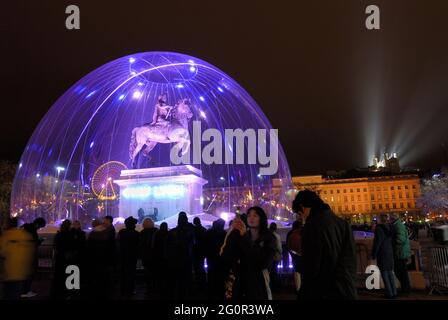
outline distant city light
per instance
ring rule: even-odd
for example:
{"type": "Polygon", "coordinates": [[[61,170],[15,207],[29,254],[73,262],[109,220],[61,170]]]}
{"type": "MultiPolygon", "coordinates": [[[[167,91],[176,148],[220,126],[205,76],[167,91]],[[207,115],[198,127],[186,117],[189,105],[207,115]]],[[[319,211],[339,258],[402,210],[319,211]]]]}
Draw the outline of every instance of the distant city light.
{"type": "Polygon", "coordinates": [[[94,146],[94,142],[93,140],[90,144],[90,149],[94,146]]]}
{"type": "Polygon", "coordinates": [[[222,88],[218,86],[217,88],[219,90],[217,91],[224,92],[222,88]]]}
{"type": "Polygon", "coordinates": [[[58,173],[59,175],[61,171],[65,171],[65,168],[60,166],[57,166],[56,169],[58,173]]]}
{"type": "Polygon", "coordinates": [[[200,116],[204,119],[206,119],[206,115],[204,111],[200,110],[200,116]]]}
{"type": "Polygon", "coordinates": [[[202,101],[205,101],[205,98],[202,96],[201,96],[198,98],[202,101]]]}
{"type": "Polygon", "coordinates": [[[41,174],[37,173],[36,176],[38,178],[41,176],[39,175],[41,174]]]}
{"type": "Polygon", "coordinates": [[[129,59],[130,64],[131,63],[135,62],[135,58],[131,57],[129,59]]]}
{"type": "Polygon", "coordinates": [[[133,98],[135,99],[139,99],[141,97],[142,93],[139,91],[134,91],[133,94],[133,98]]]}
{"type": "Polygon", "coordinates": [[[138,82],[138,86],[143,86],[144,83],[142,82],[138,82]]]}
{"type": "Polygon", "coordinates": [[[182,84],[177,84],[176,87],[179,88],[184,88],[184,85],[182,84]]]}
{"type": "Polygon", "coordinates": [[[94,93],[95,95],[96,90],[95,90],[91,92],[85,97],[87,98],[91,97],[94,93]]]}
{"type": "Polygon", "coordinates": [[[229,219],[229,213],[225,212],[223,212],[220,214],[220,218],[226,221],[230,220],[229,219]]]}
{"type": "Polygon", "coordinates": [[[193,66],[192,66],[189,68],[190,72],[195,72],[196,70],[197,69],[193,66]]]}
{"type": "Polygon", "coordinates": [[[125,97],[125,95],[123,94],[121,94],[118,99],[121,100],[123,100],[125,97]]]}
{"type": "Polygon", "coordinates": [[[116,225],[117,223],[124,224],[125,218],[123,217],[116,217],[118,218],[114,218],[113,221],[113,225],[116,225]]]}

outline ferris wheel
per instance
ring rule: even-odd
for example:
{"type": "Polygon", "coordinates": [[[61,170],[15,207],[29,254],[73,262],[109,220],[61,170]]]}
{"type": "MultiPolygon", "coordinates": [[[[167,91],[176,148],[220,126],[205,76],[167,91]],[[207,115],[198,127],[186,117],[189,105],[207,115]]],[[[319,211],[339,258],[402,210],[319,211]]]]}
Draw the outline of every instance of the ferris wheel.
{"type": "Polygon", "coordinates": [[[121,171],[128,169],[126,165],[121,162],[117,161],[110,161],[105,163],[98,168],[93,175],[91,183],[92,191],[96,197],[101,200],[113,200],[117,199],[119,192],[119,186],[113,182],[114,180],[120,177],[121,171]]]}

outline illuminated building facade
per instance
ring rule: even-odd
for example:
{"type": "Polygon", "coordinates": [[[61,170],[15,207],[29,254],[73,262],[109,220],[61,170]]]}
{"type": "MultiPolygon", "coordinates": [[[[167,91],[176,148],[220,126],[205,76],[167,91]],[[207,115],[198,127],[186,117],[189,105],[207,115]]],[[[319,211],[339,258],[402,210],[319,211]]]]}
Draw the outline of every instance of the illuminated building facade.
{"type": "Polygon", "coordinates": [[[300,190],[307,189],[316,191],[326,203],[328,203],[336,214],[349,218],[354,222],[360,223],[371,222],[376,215],[396,213],[403,215],[405,217],[415,217],[419,214],[419,210],[416,205],[416,201],[420,195],[420,180],[418,174],[398,174],[400,175],[374,176],[336,179],[326,178],[319,175],[313,176],[298,176],[291,178],[296,189],[300,190]]]}

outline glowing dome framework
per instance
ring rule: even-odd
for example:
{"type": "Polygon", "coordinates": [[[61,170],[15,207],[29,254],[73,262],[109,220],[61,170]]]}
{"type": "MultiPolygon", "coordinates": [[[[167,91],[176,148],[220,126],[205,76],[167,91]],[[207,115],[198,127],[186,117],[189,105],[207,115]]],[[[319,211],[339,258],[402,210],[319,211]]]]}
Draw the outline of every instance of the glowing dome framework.
{"type": "MultiPolygon", "coordinates": [[[[96,69],[77,82],[58,99],[38,125],[26,147],[20,161],[14,182],[11,200],[11,214],[21,216],[27,220],[37,216],[44,216],[49,222],[64,218],[86,219],[107,214],[119,215],[116,196],[103,196],[92,188],[92,182],[98,169],[110,162],[120,162],[130,168],[129,147],[132,130],[136,127],[152,122],[158,97],[166,93],[167,105],[174,105],[181,99],[191,100],[192,121],[200,121],[203,130],[216,129],[223,133],[225,129],[272,129],[270,123],[251,96],[225,73],[202,60],[178,53],[162,52],[148,52],[135,54],[117,59],[96,69]]],[[[278,151],[278,172],[273,176],[260,176],[260,164],[194,164],[208,182],[204,187],[202,203],[204,211],[218,215],[239,209],[243,210],[252,205],[262,205],[271,216],[291,218],[286,192],[290,184],[289,166],[280,145],[278,151]]],[[[158,143],[148,155],[138,154],[137,168],[171,166],[170,155],[171,144],[158,143]]],[[[232,145],[223,145],[223,149],[232,149],[232,145]]],[[[191,135],[192,127],[190,122],[189,129],[191,135]]]]}

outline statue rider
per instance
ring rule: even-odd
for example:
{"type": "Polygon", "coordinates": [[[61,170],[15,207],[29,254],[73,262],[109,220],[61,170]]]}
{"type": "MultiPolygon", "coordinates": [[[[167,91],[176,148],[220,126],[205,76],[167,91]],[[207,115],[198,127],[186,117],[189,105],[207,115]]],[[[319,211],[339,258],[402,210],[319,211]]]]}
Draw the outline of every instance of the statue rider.
{"type": "Polygon", "coordinates": [[[167,95],[168,94],[164,93],[160,95],[159,94],[157,105],[156,103],[155,109],[153,115],[153,120],[151,124],[152,125],[161,125],[165,126],[169,124],[170,120],[170,114],[173,107],[168,105],[167,104],[167,95]]]}

